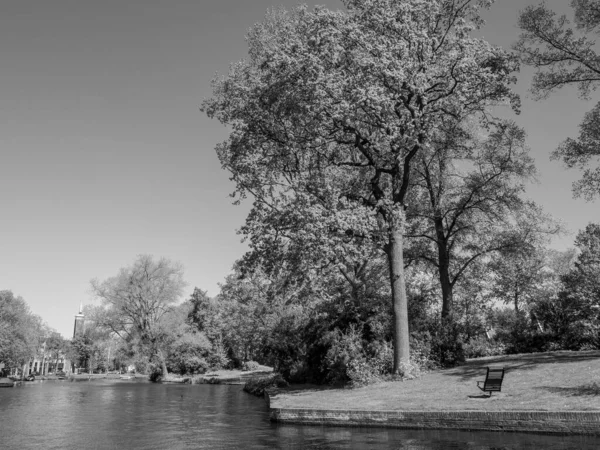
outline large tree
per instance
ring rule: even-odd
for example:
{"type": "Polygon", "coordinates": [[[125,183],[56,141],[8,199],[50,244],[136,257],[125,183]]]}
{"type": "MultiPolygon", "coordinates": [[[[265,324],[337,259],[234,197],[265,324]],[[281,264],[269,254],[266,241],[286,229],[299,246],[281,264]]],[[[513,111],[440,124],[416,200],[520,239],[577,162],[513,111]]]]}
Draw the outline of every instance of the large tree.
{"type": "Polygon", "coordinates": [[[0,291],[0,363],[4,363],[6,367],[22,367],[29,362],[29,360],[35,356],[39,349],[46,329],[39,316],[32,314],[26,302],[19,296],[15,296],[10,290],[0,291]]]}
{"type": "Polygon", "coordinates": [[[160,322],[162,317],[169,312],[182,295],[185,285],[182,265],[163,258],[156,260],[151,255],[140,255],[132,266],[121,269],[118,275],[101,282],[97,280],[91,280],[92,290],[96,297],[100,299],[107,312],[105,319],[106,325],[123,337],[136,338],[144,350],[162,366],[163,377],[167,375],[167,370],[165,356],[163,352],[164,330],[160,322]]]}
{"type": "Polygon", "coordinates": [[[248,218],[245,229],[254,248],[260,249],[265,241],[279,239],[283,245],[291,239],[315,243],[314,252],[325,258],[336,258],[336,253],[348,251],[344,244],[350,240],[382,249],[388,260],[392,300],[394,339],[394,373],[409,360],[409,338],[403,255],[405,215],[412,171],[423,155],[435,151],[430,142],[442,120],[460,121],[483,112],[487,105],[516,99],[509,89],[518,62],[506,52],[472,36],[472,31],[481,25],[480,10],[493,2],[469,0],[342,0],[347,10],[334,12],[322,7],[309,11],[304,5],[289,11],[272,9],[263,21],[252,28],[248,34],[249,58],[231,66],[228,76],[213,80],[214,96],[203,103],[202,109],[210,116],[233,128],[228,140],[216,148],[223,167],[231,172],[239,196],[254,195],[254,209],[248,218]],[[268,231],[261,225],[268,221],[274,225],[268,231]]]}
{"type": "MultiPolygon", "coordinates": [[[[519,25],[523,32],[515,46],[524,63],[537,69],[533,79],[532,92],[539,98],[544,98],[565,86],[572,85],[577,87],[581,98],[589,99],[592,92],[600,86],[600,56],[596,51],[597,35],[600,30],[600,0],[571,0],[574,11],[576,29],[572,28],[568,19],[564,15],[559,17],[543,3],[525,8],[519,15],[519,25]]],[[[583,171],[583,177],[572,186],[576,196],[582,196],[589,200],[600,195],[600,166],[594,167],[594,162],[600,162],[600,102],[586,115],[580,126],[580,134],[578,139],[567,138],[553,154],[553,158],[562,159],[568,168],[578,168],[583,171]]]]}

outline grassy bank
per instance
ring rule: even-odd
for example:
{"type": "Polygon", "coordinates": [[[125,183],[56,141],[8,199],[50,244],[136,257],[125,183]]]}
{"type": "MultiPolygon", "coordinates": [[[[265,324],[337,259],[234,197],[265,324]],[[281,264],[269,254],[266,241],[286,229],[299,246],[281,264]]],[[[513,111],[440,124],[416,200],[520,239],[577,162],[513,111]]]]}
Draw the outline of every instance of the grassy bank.
{"type": "Polygon", "coordinates": [[[600,351],[576,352],[561,352],[515,355],[474,359],[459,367],[428,373],[418,379],[407,381],[385,382],[357,389],[338,389],[311,387],[304,389],[284,389],[271,399],[271,408],[341,409],[366,410],[414,410],[425,411],[448,410],[482,410],[499,411],[522,410],[555,411],[600,411],[600,351]],[[476,387],[476,381],[484,380],[487,366],[506,367],[506,372],[501,393],[494,393],[490,398],[476,387]]]}

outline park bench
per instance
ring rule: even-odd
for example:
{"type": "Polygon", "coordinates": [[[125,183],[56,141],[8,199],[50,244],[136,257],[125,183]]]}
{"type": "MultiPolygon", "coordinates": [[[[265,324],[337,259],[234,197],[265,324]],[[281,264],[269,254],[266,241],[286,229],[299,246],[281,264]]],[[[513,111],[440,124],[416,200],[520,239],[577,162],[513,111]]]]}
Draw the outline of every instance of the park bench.
{"type": "Polygon", "coordinates": [[[483,391],[488,393],[491,398],[492,392],[500,392],[502,383],[504,377],[505,369],[503,368],[493,368],[487,367],[486,380],[477,382],[477,387],[483,391]],[[483,386],[480,386],[480,383],[483,383],[483,386]]]}

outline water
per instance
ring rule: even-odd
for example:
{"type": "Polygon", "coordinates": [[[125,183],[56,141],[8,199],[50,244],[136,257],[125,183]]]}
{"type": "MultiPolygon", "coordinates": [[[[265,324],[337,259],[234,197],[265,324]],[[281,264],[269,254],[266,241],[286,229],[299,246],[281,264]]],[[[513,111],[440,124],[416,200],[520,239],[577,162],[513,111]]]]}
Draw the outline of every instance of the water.
{"type": "Polygon", "coordinates": [[[267,407],[263,400],[244,393],[239,386],[211,385],[168,385],[123,381],[96,381],[86,382],[37,381],[18,387],[0,389],[0,450],[55,449],[67,450],[122,449],[409,449],[413,450],[430,449],[600,449],[600,437],[562,437],[513,433],[401,430],[308,426],[278,425],[269,422],[267,407]]]}

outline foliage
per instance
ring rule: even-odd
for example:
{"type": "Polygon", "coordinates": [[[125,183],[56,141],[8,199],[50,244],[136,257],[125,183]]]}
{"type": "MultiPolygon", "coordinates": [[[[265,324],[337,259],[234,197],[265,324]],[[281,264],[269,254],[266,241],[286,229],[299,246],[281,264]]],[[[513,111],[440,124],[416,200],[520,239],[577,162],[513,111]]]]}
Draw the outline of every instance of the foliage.
{"type": "MultiPolygon", "coordinates": [[[[553,92],[567,85],[574,85],[578,88],[580,96],[587,99],[600,84],[600,57],[596,50],[598,26],[600,22],[600,0],[572,0],[571,5],[574,9],[577,31],[572,28],[566,16],[557,17],[544,3],[534,6],[528,6],[520,14],[519,23],[522,33],[515,47],[524,63],[538,69],[533,79],[532,91],[539,98],[545,98],[553,92]]],[[[600,151],[600,130],[598,126],[600,114],[600,104],[597,104],[585,117],[580,127],[580,137],[576,140],[570,138],[563,142],[553,154],[554,158],[560,159],[570,168],[576,167],[583,170],[583,177],[573,185],[575,195],[584,197],[589,200],[600,194],[600,167],[591,167],[592,160],[599,161],[600,151]]]]}
{"type": "Polygon", "coordinates": [[[108,328],[125,340],[136,340],[140,347],[160,364],[165,375],[167,371],[165,355],[163,353],[163,347],[169,336],[168,330],[160,326],[160,321],[172,308],[182,294],[185,283],[183,279],[183,267],[178,263],[174,263],[164,258],[155,261],[151,255],[140,255],[132,266],[121,269],[118,275],[101,282],[92,279],[92,290],[95,296],[100,299],[104,308],[105,314],[101,325],[108,328]]]}
{"type": "Polygon", "coordinates": [[[208,357],[212,346],[204,334],[200,332],[189,332],[177,338],[170,346],[167,359],[167,366],[172,372],[183,375],[188,374],[192,375],[206,372],[209,367],[208,357]]]}
{"type": "Polygon", "coordinates": [[[256,198],[243,230],[258,258],[269,260],[270,249],[293,247],[320,265],[359,263],[377,247],[389,260],[394,338],[394,372],[409,359],[409,337],[403,261],[404,210],[407,205],[411,172],[421,157],[437,150],[430,143],[444,121],[459,121],[482,112],[488,105],[517,100],[510,90],[517,64],[511,55],[470,34],[481,25],[480,8],[492,2],[444,0],[423,1],[345,0],[346,11],[333,12],[321,7],[311,11],[303,5],[290,11],[274,10],[248,33],[249,59],[233,65],[227,77],[214,80],[214,97],[203,102],[202,110],[233,129],[228,140],[216,148],[223,167],[231,171],[240,199],[250,194],[256,198]]]}
{"type": "Polygon", "coordinates": [[[51,361],[54,360],[55,362],[55,370],[57,370],[58,364],[60,357],[65,355],[69,346],[69,342],[64,339],[60,333],[55,332],[51,332],[49,336],[46,337],[44,349],[48,356],[51,361]]]}
{"type": "Polygon", "coordinates": [[[437,360],[440,366],[445,367],[453,367],[464,362],[466,358],[464,350],[464,343],[462,329],[458,322],[451,320],[443,320],[437,326],[435,330],[431,335],[431,352],[437,360]]]}
{"type": "Polygon", "coordinates": [[[242,371],[254,371],[259,369],[260,365],[260,364],[255,361],[245,361],[242,365],[242,371]]]}
{"type": "Polygon", "coordinates": [[[476,358],[501,355],[506,354],[506,348],[504,344],[495,340],[490,339],[485,336],[478,336],[472,338],[463,346],[466,359],[467,358],[476,358]]]}
{"type": "Polygon", "coordinates": [[[214,370],[218,370],[232,367],[231,366],[231,361],[227,355],[227,350],[220,339],[212,343],[212,350],[207,357],[207,361],[210,369],[214,370]]]}
{"type": "Polygon", "coordinates": [[[516,312],[513,310],[504,309],[496,312],[494,319],[496,333],[494,337],[495,341],[503,346],[506,354],[511,354],[541,352],[560,349],[554,344],[556,335],[549,331],[541,331],[537,325],[523,312],[516,312]]]}
{"type": "Polygon", "coordinates": [[[435,268],[439,279],[442,296],[442,317],[448,317],[452,312],[454,291],[474,263],[503,251],[520,247],[524,241],[547,231],[552,225],[536,206],[522,198],[525,182],[533,178],[535,170],[525,144],[525,132],[512,122],[499,120],[486,124],[485,128],[469,123],[454,126],[438,135],[433,143],[439,150],[422,159],[415,169],[415,192],[408,211],[409,225],[407,231],[410,243],[409,254],[412,258],[423,261],[435,268]]]}
{"type": "Polygon", "coordinates": [[[46,331],[42,323],[41,318],[31,313],[30,309],[24,300],[20,297],[15,297],[12,291],[4,290],[0,292],[0,362],[4,363],[7,367],[19,367],[24,365],[31,358],[35,356],[41,344],[46,331]]]}
{"type": "Polygon", "coordinates": [[[530,243],[518,248],[512,248],[502,252],[491,261],[489,268],[495,276],[492,284],[491,295],[507,304],[512,304],[516,312],[534,302],[540,294],[543,282],[548,275],[545,269],[547,259],[542,248],[530,243]]]}
{"type": "Polygon", "coordinates": [[[288,386],[288,382],[279,373],[275,373],[271,375],[262,376],[258,377],[254,377],[248,380],[244,385],[243,390],[246,392],[256,396],[262,397],[267,389],[274,388],[283,388],[288,386]]]}
{"type": "Polygon", "coordinates": [[[561,339],[565,348],[573,349],[588,348],[600,348],[600,224],[590,223],[586,228],[578,233],[575,240],[575,246],[580,251],[571,270],[561,277],[563,288],[557,297],[560,308],[555,314],[547,318],[550,327],[561,339]]]}

